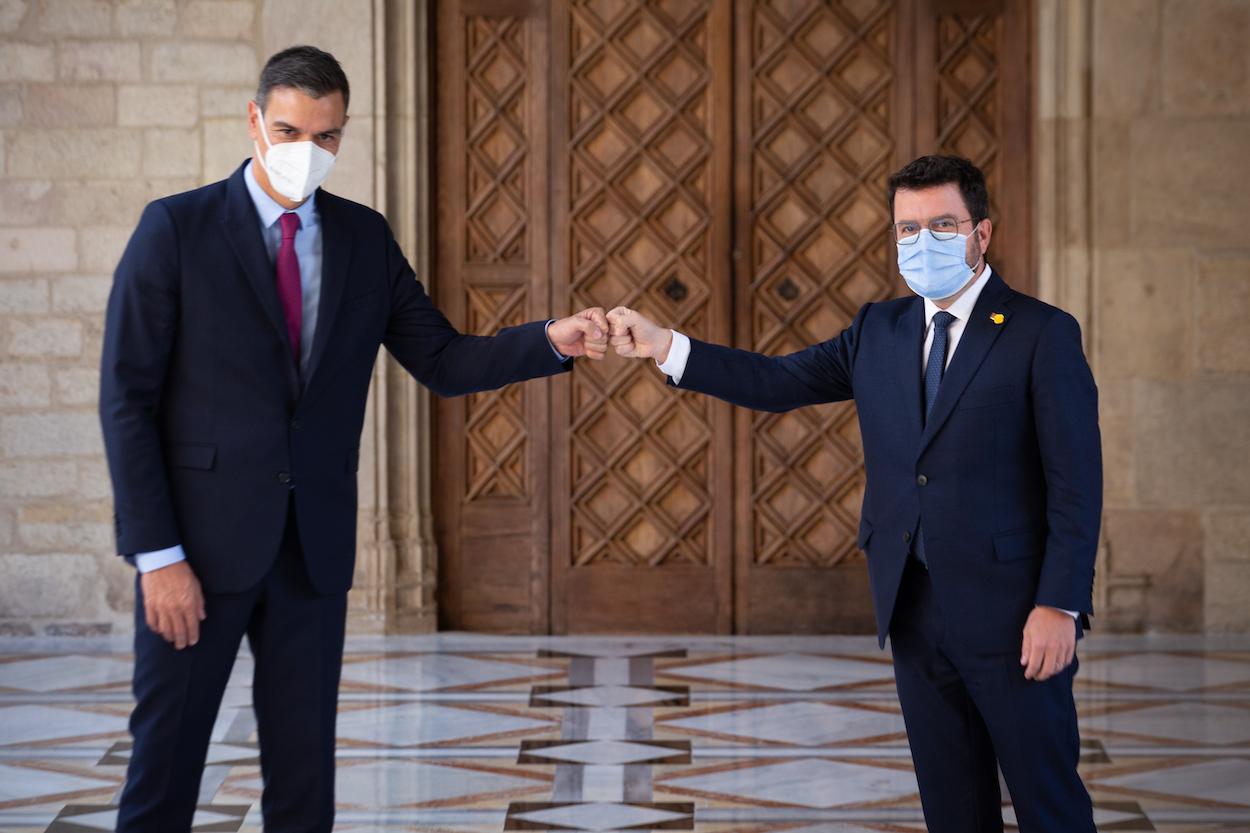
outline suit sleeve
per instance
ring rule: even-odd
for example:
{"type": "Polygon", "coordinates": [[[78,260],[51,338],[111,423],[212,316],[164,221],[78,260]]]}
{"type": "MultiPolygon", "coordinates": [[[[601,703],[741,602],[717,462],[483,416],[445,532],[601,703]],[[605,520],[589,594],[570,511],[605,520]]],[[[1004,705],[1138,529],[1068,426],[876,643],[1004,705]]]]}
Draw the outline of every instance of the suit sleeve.
{"type": "Polygon", "coordinates": [[[852,385],[853,367],[863,323],[871,306],[866,304],[856,316],[851,325],[835,338],[784,356],[772,357],[748,351],[715,345],[692,339],[689,357],[678,387],[705,393],[743,407],[770,412],[784,412],[804,406],[852,399],[854,394],[852,385]]]}
{"type": "Polygon", "coordinates": [[[510,383],[557,374],[571,369],[573,359],[563,359],[554,351],[546,333],[547,319],[503,329],[491,337],[461,334],[434,305],[415,276],[388,228],[386,235],[387,265],[391,279],[391,312],[384,340],[386,348],[410,374],[435,393],[442,396],[458,396],[501,387],[510,383]]]}
{"type": "Polygon", "coordinates": [[[1047,493],[1047,516],[1048,534],[1036,600],[1036,604],[1092,614],[1092,589],[1102,507],[1102,463],[1096,386],[1083,352],[1079,324],[1067,313],[1057,313],[1041,333],[1032,372],[1032,388],[1035,420],[1047,493]]]}
{"type": "Polygon", "coordinates": [[[124,555],[161,550],[178,545],[180,538],[165,465],[157,417],[178,325],[178,262],[176,229],[168,210],[160,201],[147,205],[118,265],[108,303],[102,353],[99,410],[105,447],[113,488],[118,551],[124,555]]]}

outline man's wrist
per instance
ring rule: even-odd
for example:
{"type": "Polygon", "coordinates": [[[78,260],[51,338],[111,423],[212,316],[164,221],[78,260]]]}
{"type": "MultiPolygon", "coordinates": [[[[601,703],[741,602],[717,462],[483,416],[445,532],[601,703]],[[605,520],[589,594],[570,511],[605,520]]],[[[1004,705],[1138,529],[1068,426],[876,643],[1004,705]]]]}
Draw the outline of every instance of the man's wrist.
{"type": "Polygon", "coordinates": [[[543,329],[549,345],[559,360],[563,362],[568,361],[570,357],[565,354],[559,349],[551,338],[549,330],[552,324],[556,323],[556,319],[549,319],[543,329]]]}
{"type": "Polygon", "coordinates": [[[656,354],[655,359],[659,365],[666,363],[671,352],[673,341],[673,329],[666,329],[664,332],[664,343],[662,349],[656,354]]]}

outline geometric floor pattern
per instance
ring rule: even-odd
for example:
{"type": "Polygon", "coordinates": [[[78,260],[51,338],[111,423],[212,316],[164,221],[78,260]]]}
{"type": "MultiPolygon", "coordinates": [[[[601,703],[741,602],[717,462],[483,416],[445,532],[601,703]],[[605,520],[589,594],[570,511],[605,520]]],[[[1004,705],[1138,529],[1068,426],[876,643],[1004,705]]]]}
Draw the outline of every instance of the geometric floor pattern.
{"type": "MultiPolygon", "coordinates": [[[[924,827],[889,660],[870,639],[844,637],[550,638],[441,634],[423,637],[354,637],[348,640],[338,724],[338,831],[482,833],[510,830],[692,830],[710,833],[919,833],[924,827]]],[[[1250,832],[1250,639],[1243,637],[1118,637],[1093,634],[1081,643],[1076,693],[1082,736],[1082,775],[1093,794],[1100,831],[1250,832]]],[[[129,753],[130,659],[125,643],[79,639],[47,642],[0,641],[0,832],[77,833],[112,830],[129,753]]],[[[260,779],[250,692],[250,657],[240,656],[214,732],[193,830],[260,833],[260,779]]],[[[1010,831],[1016,818],[1008,801],[1002,811],[1010,831]]]]}

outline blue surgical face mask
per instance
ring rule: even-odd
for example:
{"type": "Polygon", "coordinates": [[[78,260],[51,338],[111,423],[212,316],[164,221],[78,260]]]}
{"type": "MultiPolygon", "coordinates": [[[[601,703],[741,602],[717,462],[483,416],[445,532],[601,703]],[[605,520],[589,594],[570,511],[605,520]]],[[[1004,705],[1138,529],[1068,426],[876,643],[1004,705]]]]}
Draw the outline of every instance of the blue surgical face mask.
{"type": "Polygon", "coordinates": [[[972,277],[974,272],[966,263],[967,235],[959,234],[948,240],[937,240],[929,229],[922,229],[913,243],[897,245],[899,271],[910,289],[919,296],[932,300],[940,300],[956,294],[972,277]]]}

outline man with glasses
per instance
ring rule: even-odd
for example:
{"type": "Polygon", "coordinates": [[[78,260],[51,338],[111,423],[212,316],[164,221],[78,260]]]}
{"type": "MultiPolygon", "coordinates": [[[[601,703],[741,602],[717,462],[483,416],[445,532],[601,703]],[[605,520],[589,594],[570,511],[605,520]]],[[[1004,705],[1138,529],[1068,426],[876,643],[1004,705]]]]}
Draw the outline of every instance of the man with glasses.
{"type": "Polygon", "coordinates": [[[993,231],[984,176],[969,160],[926,155],[893,174],[888,183],[899,272],[914,295],[865,305],[842,334],[789,356],[772,357],[704,343],[656,325],[636,311],[620,308],[608,313],[614,347],[621,356],[652,357],[673,384],[750,408],[778,412],[809,405],[853,399],[858,407],[867,476],[858,546],[866,551],[881,646],[890,636],[897,686],[930,833],[1001,833],[1003,825],[998,774],[1001,767],[1023,833],[1088,833],[1095,830],[1090,798],[1077,772],[1079,742],[1073,694],[1076,643],[1092,612],[1093,570],[1100,523],[1102,483],[1096,390],[1075,318],[1013,289],[985,262],[993,231]]]}

